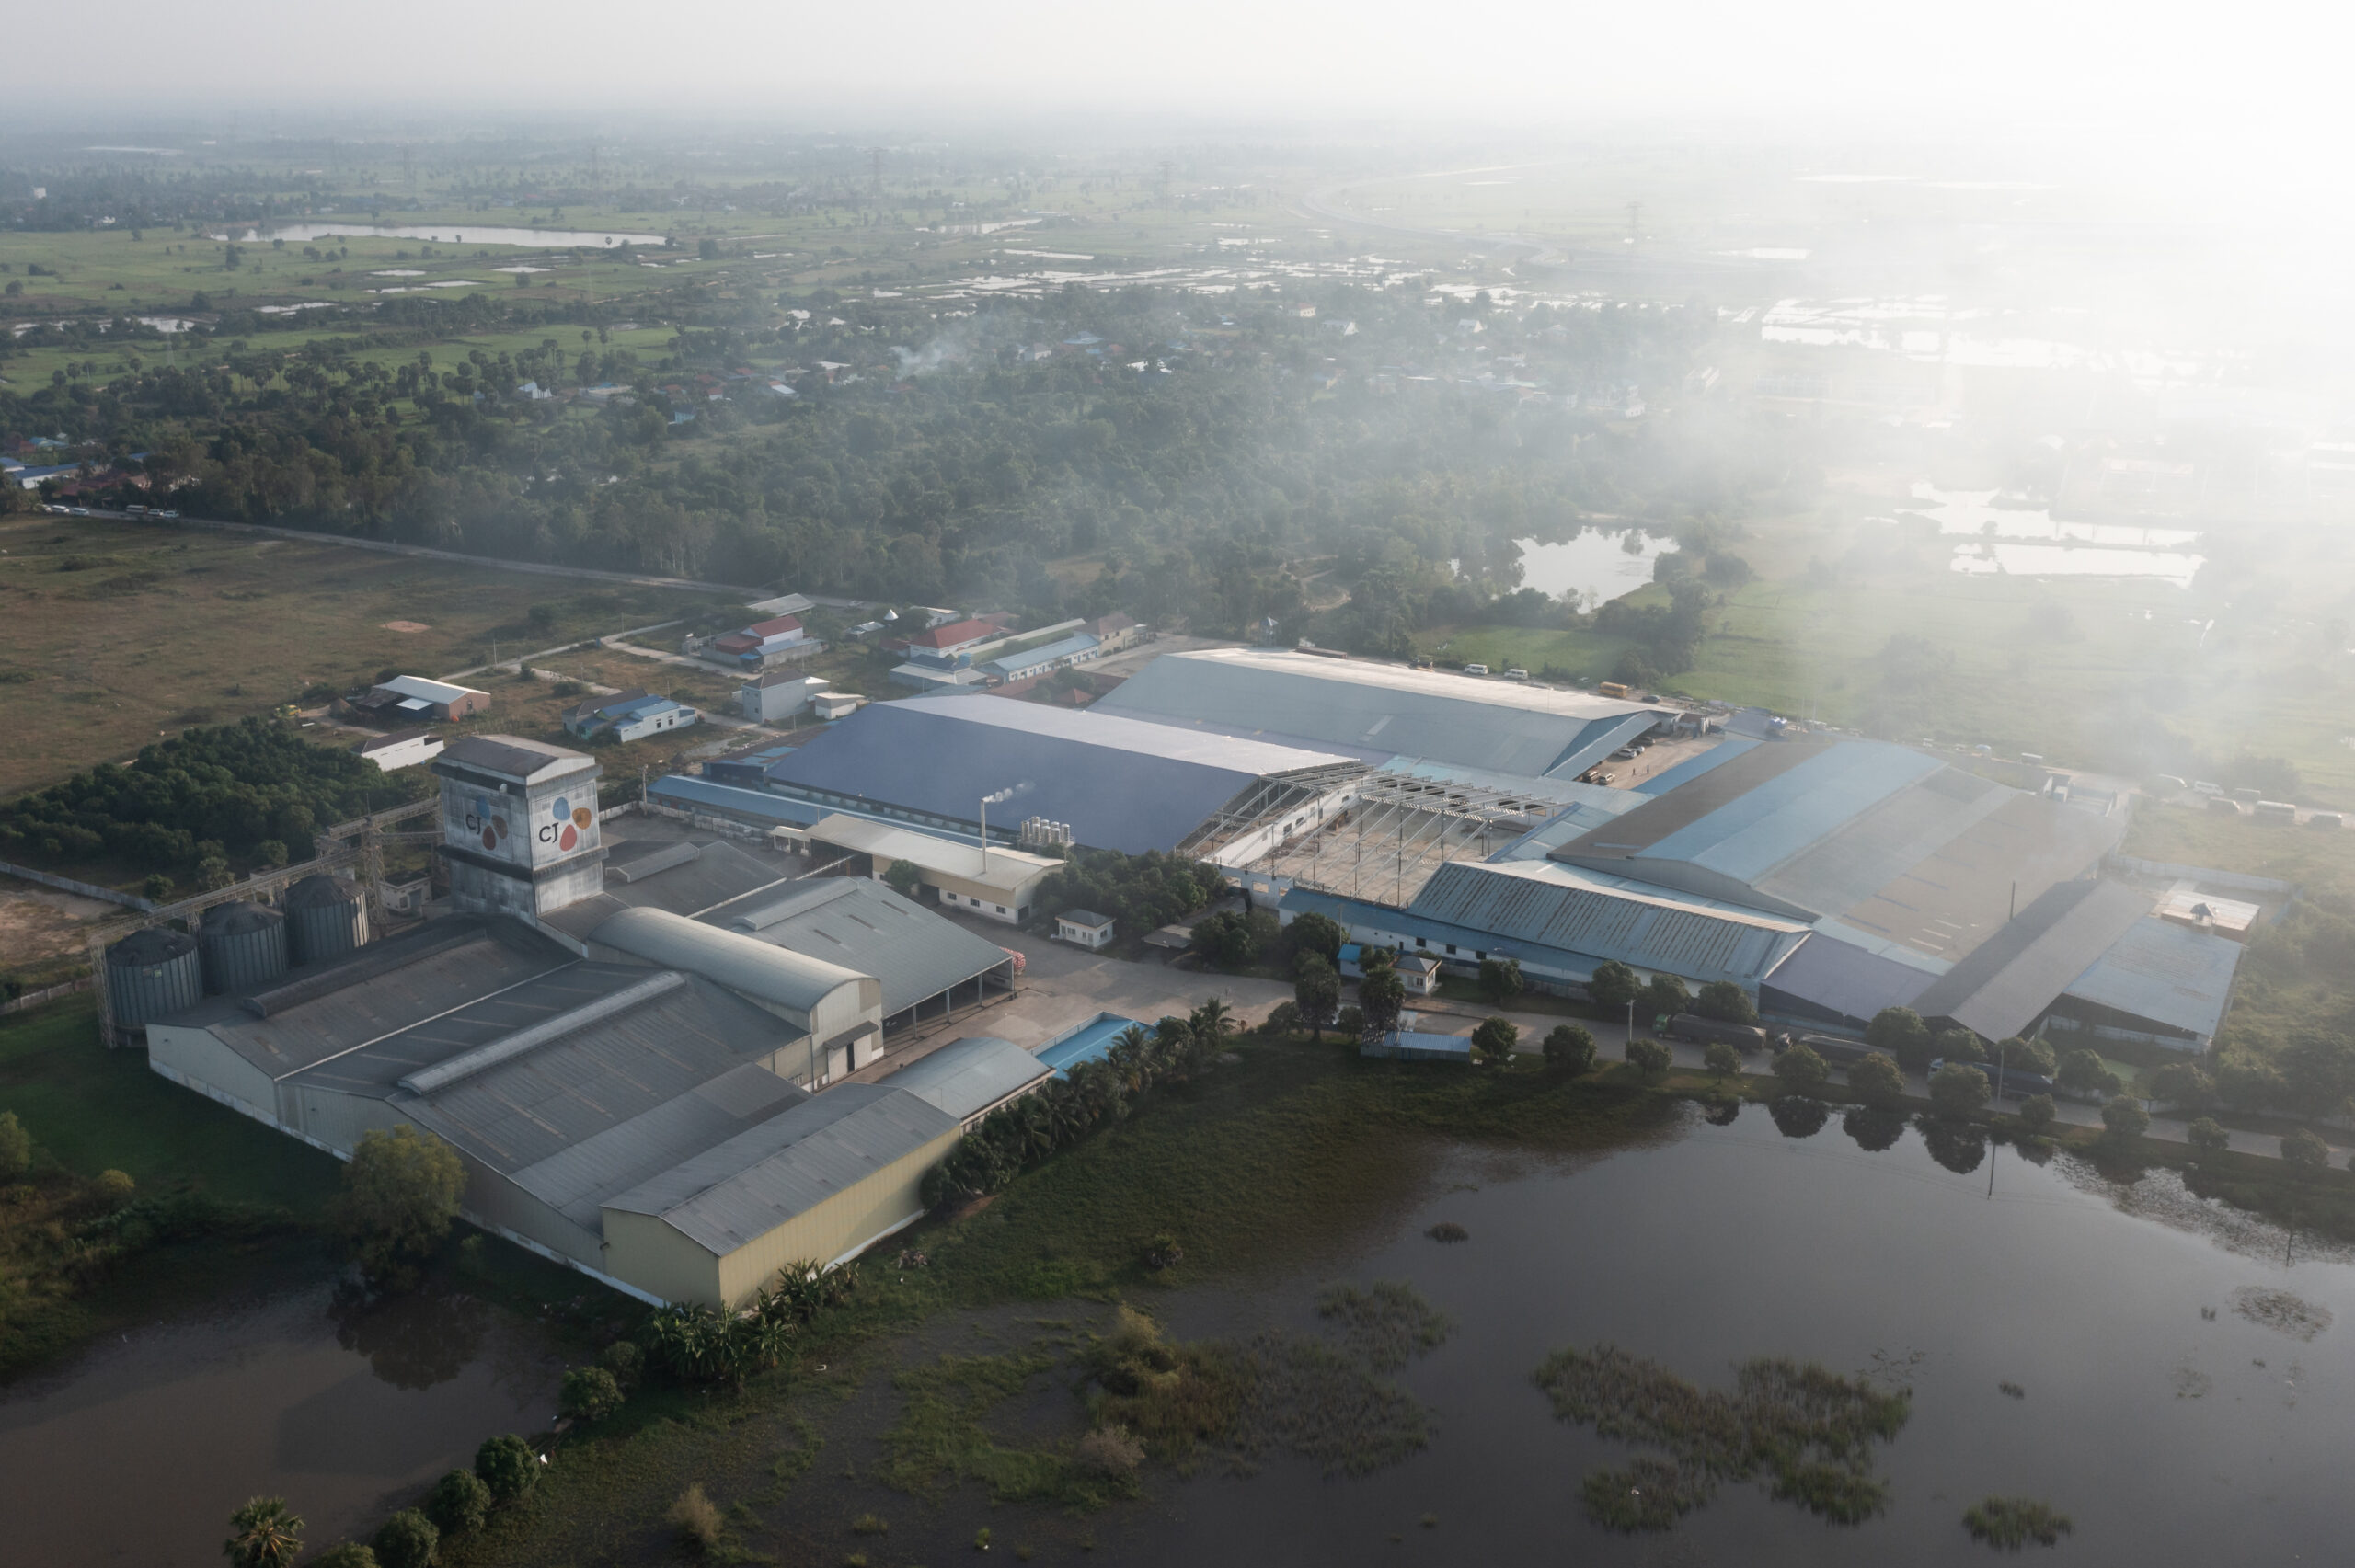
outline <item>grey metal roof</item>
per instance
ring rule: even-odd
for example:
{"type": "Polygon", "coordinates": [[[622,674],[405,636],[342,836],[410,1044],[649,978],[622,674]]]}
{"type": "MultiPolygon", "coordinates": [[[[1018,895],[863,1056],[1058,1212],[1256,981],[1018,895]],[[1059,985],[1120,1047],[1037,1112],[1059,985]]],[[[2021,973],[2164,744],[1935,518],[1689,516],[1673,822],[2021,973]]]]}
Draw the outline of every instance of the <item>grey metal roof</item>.
{"type": "Polygon", "coordinates": [[[1619,878],[1608,878],[1544,861],[1457,863],[1442,867],[1409,905],[1412,913],[1453,925],[1696,979],[1728,979],[1752,984],[1799,940],[1806,928],[1797,922],[1619,878]]]}
{"type": "Polygon", "coordinates": [[[670,911],[649,907],[626,909],[605,918],[590,935],[592,941],[661,966],[687,970],[717,981],[745,995],[806,1013],[819,1007],[828,996],[845,985],[856,985],[866,972],[840,961],[819,957],[789,944],[766,943],[739,932],[693,921],[670,911]]]}
{"type": "Polygon", "coordinates": [[[438,773],[444,764],[459,764],[525,783],[540,778],[593,768],[596,764],[586,754],[511,735],[475,735],[463,737],[448,744],[433,764],[438,773]]]}
{"type": "Polygon", "coordinates": [[[1781,999],[1857,1024],[1867,1023],[1885,1007],[1909,1005],[1936,978],[1934,974],[1818,933],[1811,934],[1778,964],[1762,983],[1762,1004],[1774,1009],[1781,999]]]}
{"type": "Polygon", "coordinates": [[[651,908],[691,918],[787,882],[789,875],[783,861],[756,855],[722,841],[695,844],[625,840],[614,845],[615,859],[608,859],[602,894],[556,910],[546,923],[575,937],[587,937],[608,917],[625,908],[651,908]]]}
{"type": "Polygon", "coordinates": [[[1947,1019],[1989,1040],[2009,1037],[2028,1029],[2074,981],[2085,973],[2138,921],[2151,914],[2152,896],[2112,881],[2078,881],[2053,886],[1922,992],[1912,1006],[1926,1019],[1947,1019]]]}
{"type": "Polygon", "coordinates": [[[1621,700],[1432,670],[1277,650],[1226,648],[1172,654],[1156,658],[1088,710],[1244,737],[1267,736],[1303,744],[1435,760],[1516,774],[1542,776],[1602,738],[1614,721],[1637,713],[1668,711],[1621,700]]]}
{"type": "Polygon", "coordinates": [[[1111,918],[1096,911],[1083,909],[1070,909],[1063,911],[1056,917],[1058,921],[1094,929],[1112,924],[1111,918]]]}
{"type": "Polygon", "coordinates": [[[2152,914],[2135,921],[2116,943],[2067,987],[2066,996],[2202,1038],[2213,1036],[2223,1014],[2243,947],[2230,939],[2185,928],[2152,914]]]}
{"type": "Polygon", "coordinates": [[[1052,1075],[1053,1070],[1028,1050],[1006,1040],[992,1036],[970,1036],[948,1043],[881,1081],[886,1086],[913,1093],[961,1122],[979,1114],[1052,1075]]]}
{"type": "Polygon", "coordinates": [[[1034,815],[1070,824],[1079,843],[1132,853],[1173,849],[1211,816],[1265,776],[1361,766],[1363,759],[1147,722],[1090,709],[1075,712],[973,694],[943,695],[869,705],[767,766],[771,786],[826,804],[869,809],[886,806],[960,824],[978,819],[981,795],[1012,792],[991,814],[1009,823],[1034,815]]]}
{"type": "Polygon", "coordinates": [[[851,1082],[832,1088],[606,1201],[606,1208],[658,1217],[716,1255],[726,1255],[958,1128],[959,1120],[915,1095],[880,1085],[851,1082]]]}
{"type": "Polygon", "coordinates": [[[746,898],[705,918],[712,924],[725,924],[735,940],[767,944],[875,977],[881,984],[883,1011],[888,1017],[1012,961],[1007,951],[963,926],[898,895],[881,883],[866,877],[826,877],[793,884],[774,899],[746,898]]]}

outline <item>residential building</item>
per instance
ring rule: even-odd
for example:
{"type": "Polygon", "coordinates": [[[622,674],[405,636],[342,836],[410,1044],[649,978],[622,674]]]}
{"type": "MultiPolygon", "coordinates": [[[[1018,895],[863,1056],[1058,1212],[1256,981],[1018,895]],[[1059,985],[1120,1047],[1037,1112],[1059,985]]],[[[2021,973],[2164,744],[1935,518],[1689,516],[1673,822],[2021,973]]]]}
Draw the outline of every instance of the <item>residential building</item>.
{"type": "Polygon", "coordinates": [[[1091,910],[1075,909],[1063,912],[1056,917],[1056,939],[1094,950],[1098,950],[1111,943],[1114,933],[1114,923],[1110,918],[1091,910]]]}
{"type": "Polygon", "coordinates": [[[568,733],[583,741],[612,740],[625,743],[695,724],[699,711],[669,698],[637,690],[607,697],[592,697],[562,715],[562,723],[568,733]]]}
{"type": "Polygon", "coordinates": [[[776,661],[810,657],[823,650],[823,644],[809,637],[801,621],[797,615],[784,614],[753,624],[738,631],[710,639],[701,649],[702,657],[717,662],[757,669],[776,661]]]}
{"type": "Polygon", "coordinates": [[[760,724],[792,718],[808,708],[813,697],[826,690],[829,681],[823,677],[797,674],[783,669],[768,670],[739,688],[737,694],[741,711],[745,718],[760,724]]]}

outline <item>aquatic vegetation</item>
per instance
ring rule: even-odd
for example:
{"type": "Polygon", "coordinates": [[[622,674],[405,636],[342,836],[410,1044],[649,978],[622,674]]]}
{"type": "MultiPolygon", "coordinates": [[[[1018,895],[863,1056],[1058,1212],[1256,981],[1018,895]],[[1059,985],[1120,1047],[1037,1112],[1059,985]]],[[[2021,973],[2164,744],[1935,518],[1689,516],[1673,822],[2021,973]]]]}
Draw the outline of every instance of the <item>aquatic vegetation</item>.
{"type": "Polygon", "coordinates": [[[1325,1343],[1269,1332],[1256,1337],[1238,1350],[1235,1361],[1245,1375],[1246,1391],[1234,1435],[1240,1452],[1254,1456],[1278,1445],[1323,1464],[1327,1473],[1363,1474],[1403,1459],[1427,1446],[1430,1435],[1428,1413],[1416,1399],[1372,1376],[1359,1358],[1325,1343]]]}
{"type": "Polygon", "coordinates": [[[1402,1368],[1415,1354],[1427,1353],[1445,1342],[1453,1326],[1447,1315],[1433,1308],[1406,1281],[1381,1281],[1363,1290],[1348,1284],[1331,1284],[1319,1292],[1316,1303],[1319,1316],[1338,1325],[1345,1343],[1375,1369],[1388,1371],[1402,1368]]]}
{"type": "Polygon", "coordinates": [[[2252,1322],[2299,1340],[2311,1340],[2329,1327],[2334,1317],[2326,1307],[2306,1301],[2288,1291],[2245,1286],[2234,1291],[2233,1310],[2252,1322]]]}
{"type": "Polygon", "coordinates": [[[1468,1241],[1470,1233],[1466,1228],[1454,1221],[1441,1221],[1430,1227],[1426,1233],[1429,1238],[1444,1245],[1468,1241]]]}
{"type": "Polygon", "coordinates": [[[1989,1496],[1965,1511],[1962,1522],[1973,1539],[2002,1550],[2019,1551],[2031,1542],[2050,1547],[2057,1544],[2060,1538],[2074,1532],[2073,1520],[2043,1502],[2032,1499],[1989,1496]]]}
{"type": "Polygon", "coordinates": [[[1871,1473],[1874,1444],[1893,1441],[1910,1413],[1910,1392],[1878,1391],[1867,1379],[1845,1378],[1815,1365],[1777,1358],[1756,1358],[1740,1367],[1733,1394],[1700,1388],[1644,1359],[1608,1345],[1556,1352],[1533,1375],[1561,1419],[1592,1425],[1599,1435],[1664,1450],[1670,1459],[1637,1461],[1666,1495],[1654,1499],[1635,1467],[1590,1478],[1583,1491],[1591,1517],[1612,1528],[1658,1530],[1706,1500],[1716,1483],[1767,1477],[1774,1497],[1798,1503],[1832,1522],[1856,1524],[1886,1507],[1887,1486],[1871,1473]]]}

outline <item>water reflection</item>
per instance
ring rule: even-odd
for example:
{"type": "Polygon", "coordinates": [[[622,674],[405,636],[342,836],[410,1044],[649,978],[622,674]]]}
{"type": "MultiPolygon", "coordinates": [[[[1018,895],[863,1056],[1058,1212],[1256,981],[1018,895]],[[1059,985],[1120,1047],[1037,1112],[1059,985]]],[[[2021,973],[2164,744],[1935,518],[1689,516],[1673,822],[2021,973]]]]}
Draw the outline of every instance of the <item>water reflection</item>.
{"type": "Polygon", "coordinates": [[[1829,1119],[1829,1107],[1821,1102],[1797,1096],[1787,1096],[1769,1103],[1769,1113],[1777,1129],[1786,1139],[1808,1139],[1821,1131],[1829,1119]]]}
{"type": "Polygon", "coordinates": [[[1986,1136],[1984,1130],[1974,1124],[1953,1121],[1931,1116],[1918,1116],[1915,1125],[1921,1133],[1926,1150],[1937,1164],[1956,1173],[1968,1174],[1979,1169],[1986,1154],[1986,1136]]]}
{"type": "Polygon", "coordinates": [[[1883,1152],[1893,1147],[1902,1136],[1907,1124],[1901,1113],[1859,1105],[1848,1109],[1843,1117],[1843,1129],[1860,1150],[1869,1153],[1883,1152]]]}
{"type": "Polygon", "coordinates": [[[366,1356],[376,1378],[399,1389],[419,1391],[454,1379],[479,1356],[494,1318],[486,1303],[463,1294],[419,1291],[385,1298],[374,1296],[358,1285],[349,1282],[338,1288],[330,1307],[339,1345],[366,1356]]]}
{"type": "Polygon", "coordinates": [[[1710,1125],[1722,1127],[1733,1125],[1739,1117],[1745,1102],[1731,1097],[1708,1101],[1703,1113],[1705,1118],[1710,1125]]]}

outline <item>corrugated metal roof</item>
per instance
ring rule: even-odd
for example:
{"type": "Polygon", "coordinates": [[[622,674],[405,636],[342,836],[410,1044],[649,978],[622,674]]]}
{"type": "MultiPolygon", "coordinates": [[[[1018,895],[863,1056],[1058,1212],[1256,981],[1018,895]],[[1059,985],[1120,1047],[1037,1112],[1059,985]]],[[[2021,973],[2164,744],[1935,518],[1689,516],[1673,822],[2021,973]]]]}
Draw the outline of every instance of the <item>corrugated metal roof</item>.
{"type": "Polygon", "coordinates": [[[2243,946],[2228,938],[2191,930],[2150,914],[2135,921],[2103,956],[2066,988],[2066,996],[2204,1038],[2214,1036],[2226,1005],[2243,946]]]}
{"type": "Polygon", "coordinates": [[[1011,962],[1006,951],[965,927],[896,894],[883,884],[865,877],[825,877],[795,885],[787,895],[773,901],[748,899],[706,918],[730,925],[729,936],[775,946],[875,977],[881,984],[883,1011],[887,1018],[1011,962]]]}
{"type": "Polygon", "coordinates": [[[1646,712],[1614,719],[1598,719],[1589,724],[1572,741],[1568,750],[1546,772],[1550,777],[1573,779],[1590,768],[1609,759],[1614,751],[1652,729],[1659,723],[1659,715],[1646,712]]]}
{"type": "Polygon", "coordinates": [[[1806,927],[1796,922],[1619,879],[1610,881],[1544,860],[1498,864],[1458,863],[1442,867],[1410,904],[1410,912],[1459,927],[1696,979],[1729,979],[1752,984],[1798,941],[1806,927]]]}
{"type": "Polygon", "coordinates": [[[1644,858],[1687,861],[1740,882],[1752,883],[1900,789],[1942,765],[1935,760],[1904,748],[1871,742],[1840,743],[1819,750],[1774,778],[1766,779],[1703,817],[1651,842],[1640,853],[1644,858]]]}
{"type": "Polygon", "coordinates": [[[1631,792],[1640,795],[1653,795],[1664,794],[1730,761],[1763,743],[1758,739],[1729,735],[1713,747],[1634,785],[1631,792]]]}
{"type": "Polygon", "coordinates": [[[879,1084],[848,1083],[834,1087],[606,1201],[605,1208],[656,1216],[716,1255],[726,1255],[958,1128],[959,1120],[916,1096],[879,1084]]]}
{"type": "Polygon", "coordinates": [[[1958,961],[2005,926],[2016,909],[2023,910],[2052,887],[2074,882],[2098,864],[2123,833],[2122,820],[2074,809],[2044,797],[2005,790],[1994,810],[1967,820],[1954,838],[1897,874],[1876,893],[1837,912],[1844,923],[1901,943],[1936,961],[1958,961]]]}
{"type": "Polygon", "coordinates": [[[1023,672],[1074,657],[1100,646],[1100,639],[1081,632],[1030,649],[991,658],[981,667],[1011,678],[1023,672]]]}
{"type": "Polygon", "coordinates": [[[437,773],[451,764],[463,765],[525,783],[595,768],[597,764],[586,755],[538,741],[508,735],[471,735],[450,742],[434,763],[437,773]]]}
{"type": "Polygon", "coordinates": [[[1154,660],[1089,710],[1240,736],[1258,736],[1453,762],[1516,774],[1544,775],[1593,738],[1592,724],[1646,710],[1644,704],[1461,674],[1274,650],[1226,648],[1168,654],[1154,660]]]}
{"type": "Polygon", "coordinates": [[[989,1036],[958,1039],[930,1053],[881,1081],[884,1085],[912,1093],[962,1122],[1053,1074],[1053,1070],[1030,1052],[1005,1039],[989,1036]]]}
{"type": "Polygon", "coordinates": [[[1265,775],[1353,764],[1357,759],[1202,733],[1111,715],[978,696],[947,695],[868,705],[768,766],[772,784],[833,805],[897,807],[959,823],[978,820],[980,796],[1011,791],[1013,797],[993,810],[1009,821],[1034,815],[1070,824],[1079,843],[1132,853],[1172,849],[1215,812],[1265,775]]]}
{"type": "MultiPolygon", "coordinates": [[[[679,856],[672,864],[656,867],[656,858],[691,846],[658,845],[652,853],[641,852],[626,860],[608,862],[603,893],[554,912],[546,922],[575,937],[586,938],[608,917],[625,908],[652,908],[692,918],[790,881],[784,861],[756,855],[723,841],[695,846],[692,856],[679,856]]],[[[638,841],[626,840],[617,850],[638,841]]]]}
{"type": "Polygon", "coordinates": [[[380,682],[375,689],[395,692],[402,696],[445,705],[466,697],[487,695],[480,691],[423,678],[403,675],[380,682]]]}
{"type": "Polygon", "coordinates": [[[1865,900],[2005,805],[2015,794],[2001,785],[1941,765],[1844,822],[1756,880],[1760,890],[1821,915],[1844,910],[1865,900]]]}
{"type": "Polygon", "coordinates": [[[2021,1034],[2138,921],[2150,915],[2152,896],[2111,881],[2079,881],[2053,886],[1923,992],[1912,1005],[1926,1019],[1948,1019],[1988,1040],[2021,1034]]]}
{"type": "Polygon", "coordinates": [[[1817,933],[1810,935],[1778,964],[1762,983],[1762,1002],[1772,1006],[1777,994],[1858,1023],[1869,1022],[1882,1008],[1909,1005],[1936,978],[1929,972],[1817,933]]]}
{"type": "Polygon", "coordinates": [[[648,792],[657,802],[686,808],[700,808],[750,821],[806,827],[828,814],[830,807],[772,794],[764,790],[708,782],[700,778],[673,774],[653,780],[648,792]]]}
{"type": "Polygon", "coordinates": [[[950,839],[933,832],[836,812],[810,826],[811,840],[868,854],[880,864],[902,859],[926,870],[1012,893],[1063,867],[1061,861],[993,844],[985,854],[977,841],[950,839]]]}
{"type": "Polygon", "coordinates": [[[606,918],[591,934],[592,941],[659,965],[699,974],[746,995],[807,1014],[844,986],[856,986],[867,971],[843,960],[819,957],[787,944],[768,942],[652,907],[625,909],[606,918]]]}

